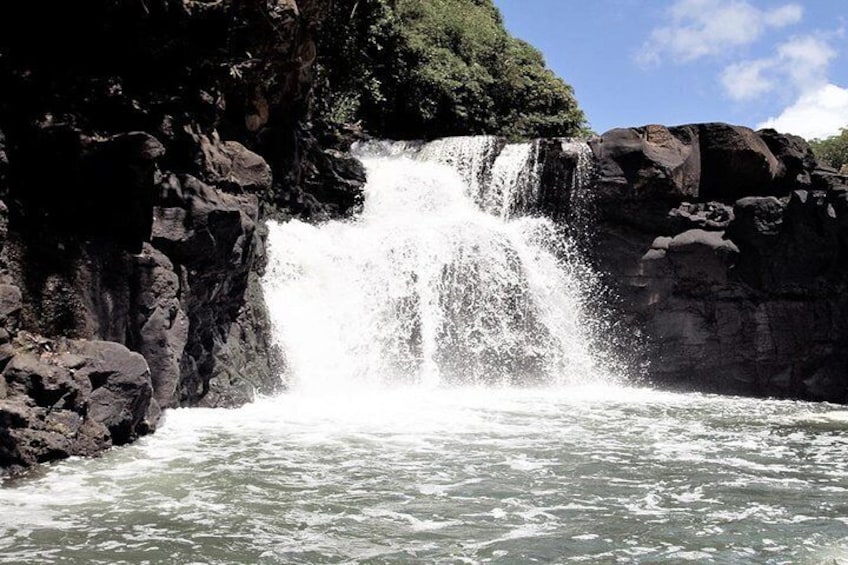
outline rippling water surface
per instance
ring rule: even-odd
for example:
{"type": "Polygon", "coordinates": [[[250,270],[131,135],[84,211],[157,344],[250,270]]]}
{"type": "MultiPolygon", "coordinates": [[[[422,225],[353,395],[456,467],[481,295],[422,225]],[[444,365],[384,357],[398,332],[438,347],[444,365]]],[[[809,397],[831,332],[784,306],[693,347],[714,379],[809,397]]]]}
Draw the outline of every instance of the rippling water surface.
{"type": "Polygon", "coordinates": [[[536,389],[418,388],[339,395],[290,394],[235,410],[170,411],[166,424],[155,435],[94,460],[72,460],[48,467],[40,476],[6,482],[0,492],[0,563],[213,563],[588,562],[843,563],[848,557],[848,413],[838,406],[678,394],[603,386],[536,389]]]}

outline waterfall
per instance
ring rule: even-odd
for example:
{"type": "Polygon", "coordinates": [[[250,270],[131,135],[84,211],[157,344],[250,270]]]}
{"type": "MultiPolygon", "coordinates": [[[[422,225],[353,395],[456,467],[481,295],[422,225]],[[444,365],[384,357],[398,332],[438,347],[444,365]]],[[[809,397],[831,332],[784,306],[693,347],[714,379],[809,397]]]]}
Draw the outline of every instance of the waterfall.
{"type": "MultiPolygon", "coordinates": [[[[571,160],[570,171],[565,174],[566,178],[561,179],[561,184],[566,185],[565,190],[561,189],[567,196],[567,203],[565,218],[573,234],[584,237],[591,233],[595,221],[594,212],[594,195],[588,188],[590,187],[595,165],[592,151],[587,142],[567,139],[562,141],[560,147],[561,154],[568,156],[571,160]]],[[[557,195],[552,195],[548,200],[557,200],[557,195]]]]}
{"type": "Polygon", "coordinates": [[[506,145],[491,137],[445,139],[426,144],[377,142],[358,149],[368,174],[363,214],[354,219],[312,225],[295,220],[269,224],[269,265],[263,283],[277,341],[286,355],[291,386],[320,390],[395,384],[497,384],[570,382],[586,379],[597,373],[590,351],[588,329],[580,303],[584,288],[574,266],[562,260],[569,245],[552,219],[520,215],[522,207],[539,198],[539,142],[506,145]]]}

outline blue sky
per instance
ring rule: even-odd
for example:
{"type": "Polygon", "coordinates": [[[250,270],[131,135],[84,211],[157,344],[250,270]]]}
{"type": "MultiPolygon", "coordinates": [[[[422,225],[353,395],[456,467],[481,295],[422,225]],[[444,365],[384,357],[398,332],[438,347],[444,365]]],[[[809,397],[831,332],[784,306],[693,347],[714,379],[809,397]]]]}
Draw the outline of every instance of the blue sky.
{"type": "Polygon", "coordinates": [[[592,128],[599,133],[615,127],[657,123],[670,125],[695,122],[722,121],[758,128],[769,127],[810,138],[834,134],[848,122],[848,0],[495,0],[511,33],[542,50],[551,69],[573,86],[592,128]]]}

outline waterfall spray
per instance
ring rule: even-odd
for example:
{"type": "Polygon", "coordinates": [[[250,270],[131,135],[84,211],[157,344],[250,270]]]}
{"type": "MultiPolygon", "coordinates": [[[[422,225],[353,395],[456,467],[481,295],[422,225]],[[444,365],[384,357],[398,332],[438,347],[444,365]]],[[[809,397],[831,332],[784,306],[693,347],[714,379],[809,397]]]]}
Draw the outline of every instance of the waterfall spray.
{"type": "Polygon", "coordinates": [[[287,357],[292,386],[317,389],[408,384],[499,384],[569,382],[590,378],[596,373],[581,305],[581,281],[554,250],[563,244],[551,219],[516,215],[518,204],[538,193],[537,148],[531,143],[502,146],[492,137],[444,139],[424,146],[380,144],[359,149],[368,174],[363,214],[356,219],[311,225],[296,221],[269,225],[270,261],[264,285],[277,339],[287,357]]]}

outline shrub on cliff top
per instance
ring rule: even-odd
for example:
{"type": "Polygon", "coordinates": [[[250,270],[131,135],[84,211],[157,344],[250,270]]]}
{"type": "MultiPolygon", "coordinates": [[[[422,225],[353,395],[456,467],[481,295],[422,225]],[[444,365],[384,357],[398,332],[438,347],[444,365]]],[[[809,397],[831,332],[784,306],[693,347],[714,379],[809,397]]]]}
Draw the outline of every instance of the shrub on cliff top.
{"type": "Polygon", "coordinates": [[[375,135],[398,138],[427,138],[466,134],[496,134],[511,137],[568,136],[585,134],[585,116],[578,106],[571,88],[547,68],[541,54],[529,44],[510,36],[504,27],[500,13],[490,0],[361,0],[354,2],[335,0],[322,29],[316,98],[319,117],[333,124],[360,122],[365,129],[375,135]]]}
{"type": "Polygon", "coordinates": [[[841,133],[824,139],[815,139],[810,141],[810,145],[818,158],[836,169],[841,169],[848,166],[848,127],[841,128],[841,133]]]}

